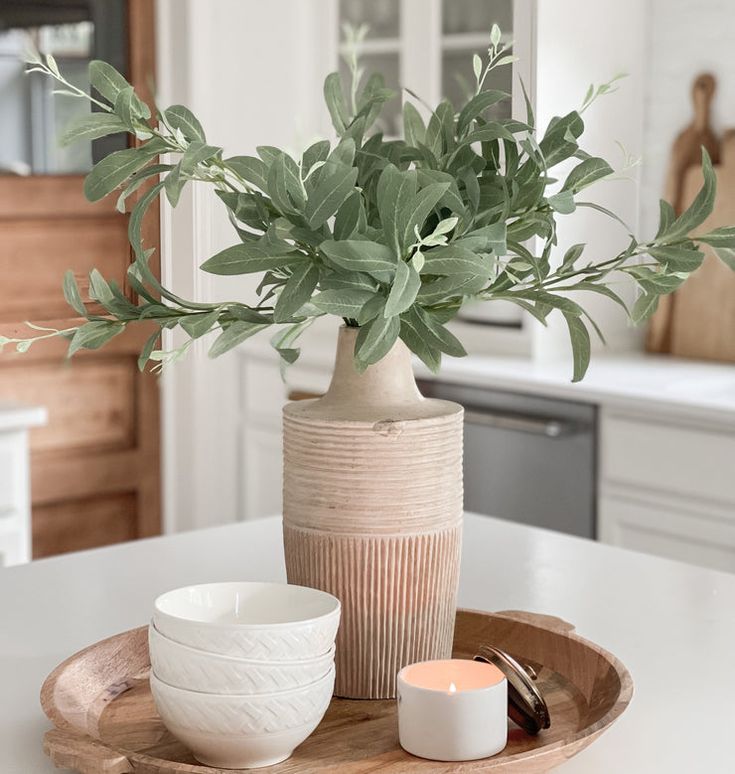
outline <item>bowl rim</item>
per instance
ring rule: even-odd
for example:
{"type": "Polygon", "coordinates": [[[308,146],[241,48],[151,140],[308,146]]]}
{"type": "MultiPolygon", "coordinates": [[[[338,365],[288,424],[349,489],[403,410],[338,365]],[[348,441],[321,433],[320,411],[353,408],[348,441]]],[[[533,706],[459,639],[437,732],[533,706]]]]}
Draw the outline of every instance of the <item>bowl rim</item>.
{"type": "Polygon", "coordinates": [[[214,692],[199,691],[191,689],[180,688],[164,681],[151,669],[149,676],[152,691],[153,682],[160,684],[166,690],[196,697],[206,697],[228,701],[235,700],[256,701],[277,698],[282,698],[289,695],[296,694],[315,687],[321,683],[334,680],[336,668],[333,663],[325,675],[309,683],[294,688],[266,693],[244,694],[226,694],[214,692]]]}
{"type": "Polygon", "coordinates": [[[249,665],[282,667],[286,665],[305,666],[316,664],[325,659],[333,660],[336,652],[336,646],[334,642],[329,649],[320,655],[297,659],[280,660],[276,659],[261,659],[245,658],[202,649],[178,641],[166,635],[158,630],[152,618],[148,627],[149,644],[151,639],[151,631],[154,636],[179,649],[192,652],[198,656],[203,656],[227,662],[236,662],[240,664],[249,665]]]}
{"type": "Polygon", "coordinates": [[[249,581],[225,581],[197,584],[191,584],[166,591],[156,597],[154,601],[154,622],[160,617],[172,621],[215,629],[237,631],[270,630],[277,630],[309,625],[315,623],[327,620],[334,616],[339,616],[341,612],[341,603],[339,599],[326,591],[296,584],[273,582],[249,581]],[[315,617],[270,623],[235,623],[200,620],[171,613],[161,609],[161,604],[166,598],[189,589],[197,589],[219,587],[224,586],[256,586],[278,588],[292,587],[307,591],[321,597],[327,598],[333,602],[333,607],[327,612],[315,617]]]}

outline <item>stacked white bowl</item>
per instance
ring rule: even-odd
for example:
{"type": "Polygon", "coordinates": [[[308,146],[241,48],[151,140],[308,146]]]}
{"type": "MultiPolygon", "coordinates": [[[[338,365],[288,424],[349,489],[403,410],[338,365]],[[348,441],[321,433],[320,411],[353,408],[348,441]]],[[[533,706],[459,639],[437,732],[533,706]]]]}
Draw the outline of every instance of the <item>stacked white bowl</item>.
{"type": "Polygon", "coordinates": [[[219,768],[256,768],[282,762],[316,729],[330,702],[334,684],[334,643],[340,619],[340,601],[328,593],[309,588],[284,584],[243,582],[206,584],[177,589],[158,597],[149,631],[151,667],[150,687],[163,723],[202,763],[219,768]]]}

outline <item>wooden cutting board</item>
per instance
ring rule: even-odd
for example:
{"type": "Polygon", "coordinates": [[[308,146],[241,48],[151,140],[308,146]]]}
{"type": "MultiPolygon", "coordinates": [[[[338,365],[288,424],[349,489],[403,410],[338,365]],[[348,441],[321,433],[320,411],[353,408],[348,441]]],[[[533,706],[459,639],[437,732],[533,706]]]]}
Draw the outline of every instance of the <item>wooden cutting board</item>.
{"type": "MultiPolygon", "coordinates": [[[[682,286],[676,293],[671,324],[671,354],[678,356],[735,362],[735,273],[720,261],[710,248],[704,247],[706,256],[702,265],[682,286]]],[[[713,213],[697,231],[701,233],[717,227],[735,225],[735,130],[730,130],[723,138],[721,149],[721,164],[716,168],[717,180],[717,195],[713,213]]],[[[682,198],[687,204],[695,198],[703,182],[701,168],[691,166],[684,176],[682,198]]]]}
{"type": "MultiPolygon", "coordinates": [[[[701,167],[701,147],[705,146],[715,165],[719,162],[720,152],[720,143],[711,126],[711,106],[716,87],[716,81],[713,75],[704,73],[698,76],[692,86],[693,120],[677,137],[672,148],[663,196],[665,200],[672,204],[677,215],[691,202],[691,194],[685,183],[688,173],[692,167],[701,167]]],[[[672,352],[673,323],[678,297],[677,293],[660,298],[658,310],[651,320],[648,331],[646,345],[648,351],[661,353],[672,352]]]]}

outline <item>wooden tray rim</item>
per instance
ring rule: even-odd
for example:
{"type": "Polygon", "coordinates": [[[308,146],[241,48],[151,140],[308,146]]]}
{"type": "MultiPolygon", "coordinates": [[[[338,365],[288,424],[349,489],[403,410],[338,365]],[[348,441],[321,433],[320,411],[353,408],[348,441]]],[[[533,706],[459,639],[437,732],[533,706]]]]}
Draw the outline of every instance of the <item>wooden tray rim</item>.
{"type": "MultiPolygon", "coordinates": [[[[632,675],[619,658],[597,644],[577,634],[573,625],[555,616],[515,610],[492,612],[467,608],[458,608],[457,613],[504,618],[520,622],[540,630],[550,630],[579,643],[596,653],[612,667],[620,681],[620,693],[614,705],[597,721],[571,736],[560,739],[538,748],[520,752],[502,759],[504,763],[512,763],[545,757],[562,748],[573,747],[599,734],[615,722],[631,702],[634,690],[632,675]]],[[[67,666],[88,652],[113,641],[147,629],[149,626],[141,626],[112,635],[88,646],[71,655],[57,666],[45,679],[40,692],[40,701],[42,708],[55,727],[45,733],[45,751],[50,756],[51,752],[46,748],[58,739],[57,732],[62,731],[65,737],[102,748],[120,761],[129,761],[146,765],[160,765],[161,758],[153,757],[145,753],[127,750],[109,745],[98,738],[82,733],[62,716],[54,705],[52,699],[56,683],[67,666]]],[[[178,770],[186,774],[204,774],[221,771],[203,764],[195,765],[180,762],[178,770]]],[[[114,769],[121,774],[132,769],[114,769]]]]}

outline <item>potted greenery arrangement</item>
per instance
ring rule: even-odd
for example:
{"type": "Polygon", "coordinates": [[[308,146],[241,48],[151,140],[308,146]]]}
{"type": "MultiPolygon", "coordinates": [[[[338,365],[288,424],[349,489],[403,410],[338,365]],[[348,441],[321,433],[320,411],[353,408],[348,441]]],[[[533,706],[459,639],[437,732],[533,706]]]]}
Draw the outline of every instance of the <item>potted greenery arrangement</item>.
{"type": "MultiPolygon", "coordinates": [[[[41,329],[34,338],[2,340],[24,351],[37,339],[59,335],[69,339],[69,353],[100,347],[131,325],[153,321],[158,327],[141,352],[140,365],[170,363],[183,355],[191,341],[215,331],[209,355],[220,356],[258,332],[275,328],[272,344],[287,364],[298,358],[297,336],[320,315],[343,318],[333,382],[325,398],[288,405],[284,412],[284,534],[289,581],[330,589],[342,599],[344,615],[339,644],[337,694],[360,697],[392,697],[396,672],[404,663],[450,654],[462,533],[461,407],[422,399],[411,373],[410,352],[437,371],[442,354],[461,356],[466,351],[446,325],[468,301],[502,299],[517,304],[543,324],[551,313],[564,317],[574,353],[573,380],[582,379],[589,362],[591,318],[569,294],[579,290],[597,292],[625,306],[610,284],[612,273],[627,275],[641,292],[629,316],[637,323],[652,314],[660,296],[676,289],[703,261],[702,244],[709,245],[735,270],[735,227],[691,236],[712,211],[716,181],[709,158],[703,153],[704,186],[690,208],[678,216],[662,201],[658,234],[651,242],[639,242],[631,235],[627,248],[614,256],[588,258],[581,243],[555,259],[556,220],[582,207],[604,208],[583,200],[583,190],[614,171],[604,159],[588,155],[579,144],[585,126],[578,111],[554,119],[539,138],[529,102],[526,120],[489,120],[486,110],[510,95],[484,88],[488,72],[511,61],[494,26],[486,58],[474,56],[475,91],[458,112],[445,100],[423,120],[410,95],[403,107],[404,139],[388,140],[372,129],[384,103],[396,97],[375,74],[362,82],[356,64],[346,94],[336,72],[326,78],[324,94],[338,140],[315,142],[296,159],[276,147],[258,147],[256,156],[223,157],[222,149],[209,143],[197,118],[181,104],[152,112],[120,74],[103,61],[90,63],[91,95],[68,83],[51,57],[34,59],[29,68],[59,80],[63,94],[90,100],[97,109],[68,129],[65,142],[125,131],[137,137],[138,145],[106,156],[87,176],[83,190],[93,202],[119,189],[118,209],[137,191],[128,231],[136,258],[127,273],[127,290],[91,271],[90,295],[106,312],[90,314],[71,273],[64,280],[65,299],[85,321],[65,331],[41,329]],[[261,274],[255,302],[202,303],[181,298],[160,284],[148,267],[149,252],[141,241],[141,222],[150,203],[161,194],[175,207],[183,187],[192,181],[213,186],[231,218],[237,243],[204,261],[201,270],[222,275],[261,274]],[[188,341],[173,353],[156,349],[160,331],[176,326],[186,331],[188,341]],[[571,170],[558,182],[553,176],[561,162],[571,162],[571,170]]],[[[584,107],[610,88],[609,84],[589,91],[584,107]]]]}

